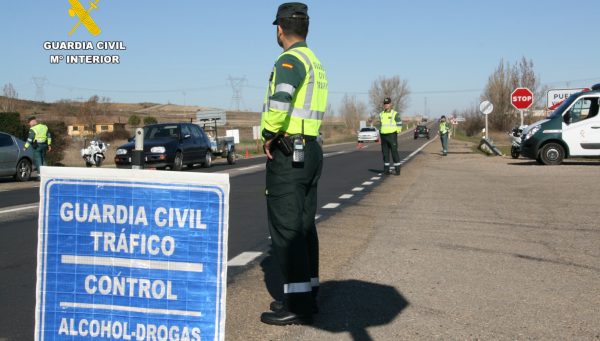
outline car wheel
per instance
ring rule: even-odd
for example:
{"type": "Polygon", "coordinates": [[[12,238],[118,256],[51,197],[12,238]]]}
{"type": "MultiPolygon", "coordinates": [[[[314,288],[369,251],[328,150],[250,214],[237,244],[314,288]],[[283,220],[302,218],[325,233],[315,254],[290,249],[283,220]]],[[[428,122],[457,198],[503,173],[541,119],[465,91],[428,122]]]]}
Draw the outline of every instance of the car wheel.
{"type": "Polygon", "coordinates": [[[562,163],[564,156],[564,148],[560,144],[556,143],[549,143],[544,145],[541,151],[540,156],[542,162],[546,165],[558,165],[562,163]]]}
{"type": "Polygon", "coordinates": [[[26,159],[21,159],[18,163],[16,168],[16,172],[14,176],[14,180],[21,182],[27,181],[30,179],[32,170],[32,165],[30,161],[26,159]]]}
{"type": "Polygon", "coordinates": [[[174,163],[172,169],[172,170],[177,171],[181,171],[183,166],[183,154],[179,151],[178,151],[175,156],[174,163]]]}
{"type": "Polygon", "coordinates": [[[206,152],[204,163],[203,161],[202,166],[205,168],[210,168],[212,165],[212,153],[209,151],[206,152]]]}
{"type": "Polygon", "coordinates": [[[233,147],[228,153],[227,157],[227,161],[229,165],[235,164],[236,160],[236,157],[235,150],[233,147]]]}

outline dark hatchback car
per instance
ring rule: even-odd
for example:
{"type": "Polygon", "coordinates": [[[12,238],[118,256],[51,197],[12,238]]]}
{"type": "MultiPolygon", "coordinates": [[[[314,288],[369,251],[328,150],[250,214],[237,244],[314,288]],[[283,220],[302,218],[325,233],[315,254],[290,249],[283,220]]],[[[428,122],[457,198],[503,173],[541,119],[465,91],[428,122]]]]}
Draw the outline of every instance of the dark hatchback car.
{"type": "Polygon", "coordinates": [[[424,137],[428,139],[430,138],[430,130],[424,125],[417,125],[414,132],[414,139],[418,139],[420,137],[424,137]]]}
{"type": "Polygon", "coordinates": [[[0,177],[11,176],[18,181],[27,181],[30,179],[33,168],[33,153],[31,148],[24,150],[24,142],[16,137],[7,133],[0,132],[0,177]]]}
{"type": "MultiPolygon", "coordinates": [[[[195,164],[202,164],[203,167],[211,167],[212,163],[212,155],[210,149],[210,142],[206,134],[200,126],[190,123],[163,123],[150,125],[144,127],[144,152],[145,168],[149,168],[181,170],[185,164],[190,168],[195,164]]],[[[132,152],[135,146],[135,141],[131,138],[129,142],[121,146],[116,150],[115,163],[119,168],[130,168],[131,164],[132,152]]]]}

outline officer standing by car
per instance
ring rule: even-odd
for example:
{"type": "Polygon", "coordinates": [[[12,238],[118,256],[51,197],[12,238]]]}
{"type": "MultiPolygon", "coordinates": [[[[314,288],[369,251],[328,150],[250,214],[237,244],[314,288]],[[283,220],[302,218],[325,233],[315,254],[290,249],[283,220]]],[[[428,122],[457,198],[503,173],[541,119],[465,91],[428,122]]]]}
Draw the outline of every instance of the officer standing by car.
{"type": "Polygon", "coordinates": [[[284,282],[284,302],[275,301],[270,304],[271,311],[261,314],[261,322],[274,325],[312,324],[312,315],[316,310],[316,296],[319,285],[319,252],[315,218],[317,206],[317,186],[321,174],[323,159],[322,149],[317,140],[319,130],[327,105],[328,85],[325,69],[315,55],[307,46],[305,40],[308,32],[309,20],[307,5],[300,3],[285,3],[279,6],[275,21],[278,43],[284,50],[277,60],[270,76],[261,122],[261,128],[265,152],[268,156],[266,167],[266,192],[269,227],[273,251],[282,271],[284,282]]]}
{"type": "Polygon", "coordinates": [[[400,115],[398,112],[392,109],[391,99],[387,97],[383,101],[384,109],[379,115],[380,125],[380,134],[384,165],[384,174],[389,174],[391,168],[389,157],[390,151],[392,155],[393,165],[395,171],[395,175],[400,175],[400,160],[398,150],[398,146],[397,137],[402,128],[402,123],[400,115]]]}
{"type": "Polygon", "coordinates": [[[33,151],[34,164],[39,174],[40,174],[40,166],[47,166],[46,159],[46,153],[51,150],[52,138],[47,126],[44,124],[38,123],[35,116],[28,117],[28,123],[30,127],[27,140],[24,146],[25,151],[32,145],[33,151]]]}
{"type": "Polygon", "coordinates": [[[442,154],[443,156],[447,156],[448,150],[448,137],[450,129],[450,127],[449,123],[448,123],[445,115],[442,115],[439,122],[439,133],[441,141],[442,147],[442,154]]]}

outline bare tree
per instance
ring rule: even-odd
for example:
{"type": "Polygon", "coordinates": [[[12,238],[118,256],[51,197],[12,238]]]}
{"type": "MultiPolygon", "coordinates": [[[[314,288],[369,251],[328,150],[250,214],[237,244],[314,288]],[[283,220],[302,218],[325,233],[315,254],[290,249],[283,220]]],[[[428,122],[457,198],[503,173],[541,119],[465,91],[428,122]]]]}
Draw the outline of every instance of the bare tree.
{"type": "Polygon", "coordinates": [[[357,101],[354,96],[348,96],[347,94],[343,97],[340,111],[342,116],[345,124],[347,128],[354,131],[358,130],[360,124],[360,120],[365,118],[366,114],[367,107],[363,102],[357,101]]]}
{"type": "Polygon", "coordinates": [[[6,112],[15,112],[16,110],[16,99],[18,98],[18,94],[11,83],[9,83],[4,85],[3,89],[3,93],[4,99],[3,97],[1,104],[0,102],[0,107],[1,111],[6,112]]]}
{"type": "Polygon", "coordinates": [[[400,113],[404,112],[408,106],[410,91],[407,80],[403,80],[398,76],[394,76],[388,79],[382,76],[373,82],[369,91],[369,100],[374,112],[378,113],[383,110],[383,99],[386,97],[391,97],[393,108],[400,113]]]}
{"type": "Polygon", "coordinates": [[[534,93],[536,98],[543,98],[545,89],[540,89],[539,80],[533,69],[533,61],[523,57],[520,61],[512,66],[502,60],[496,69],[489,78],[481,99],[488,100],[494,104],[494,111],[489,117],[490,129],[503,130],[507,130],[518,121],[518,112],[511,104],[511,93],[518,87],[527,87],[534,93]]]}
{"type": "Polygon", "coordinates": [[[99,97],[96,95],[94,95],[81,105],[80,110],[78,117],[81,121],[85,123],[93,132],[95,127],[98,122],[97,121],[98,115],[100,110],[99,105],[99,97]]]}

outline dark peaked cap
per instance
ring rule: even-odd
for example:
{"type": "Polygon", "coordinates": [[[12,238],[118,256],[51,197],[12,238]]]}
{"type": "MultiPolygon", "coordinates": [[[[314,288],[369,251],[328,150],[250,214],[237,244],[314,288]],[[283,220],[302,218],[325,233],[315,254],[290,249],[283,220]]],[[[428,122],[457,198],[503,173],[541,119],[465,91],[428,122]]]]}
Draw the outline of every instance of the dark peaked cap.
{"type": "Polygon", "coordinates": [[[273,25],[277,25],[279,24],[278,20],[282,18],[302,18],[309,19],[308,12],[307,14],[308,9],[306,4],[295,2],[290,3],[285,3],[280,5],[277,12],[275,22],[274,20],[273,25]]]}

